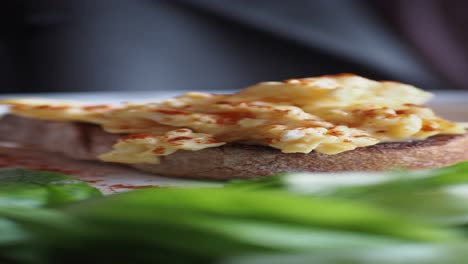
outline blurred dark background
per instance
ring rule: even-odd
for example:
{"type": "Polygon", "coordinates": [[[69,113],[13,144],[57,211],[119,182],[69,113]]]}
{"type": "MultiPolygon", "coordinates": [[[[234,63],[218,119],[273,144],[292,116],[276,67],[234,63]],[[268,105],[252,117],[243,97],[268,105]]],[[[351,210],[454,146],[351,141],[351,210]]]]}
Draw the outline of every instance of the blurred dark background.
{"type": "Polygon", "coordinates": [[[391,1],[335,0],[166,0],[89,0],[69,1],[49,0],[33,1],[3,1],[0,6],[0,93],[32,92],[188,89],[198,90],[213,89],[237,89],[259,81],[311,76],[330,73],[351,72],[377,79],[392,79],[410,83],[428,89],[468,88],[468,82],[468,1],[444,0],[395,0],[391,1]]]}

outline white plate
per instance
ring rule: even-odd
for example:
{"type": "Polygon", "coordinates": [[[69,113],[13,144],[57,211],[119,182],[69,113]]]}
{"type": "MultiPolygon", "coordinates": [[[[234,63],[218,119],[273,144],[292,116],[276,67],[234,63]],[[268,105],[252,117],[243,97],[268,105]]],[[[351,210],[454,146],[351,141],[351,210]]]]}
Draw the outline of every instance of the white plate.
{"type": "MultiPolygon", "coordinates": [[[[87,162],[70,160],[59,155],[49,154],[45,155],[41,152],[27,151],[16,148],[10,144],[0,144],[0,167],[4,168],[17,167],[27,167],[35,169],[40,169],[57,171],[61,171],[80,178],[95,186],[105,193],[119,192],[147,186],[221,186],[221,183],[217,183],[202,181],[177,179],[157,176],[121,166],[107,164],[95,162],[87,162]]],[[[71,93],[37,94],[20,94],[2,95],[0,98],[25,97],[37,97],[83,101],[93,103],[118,103],[124,101],[136,102],[156,100],[162,99],[174,96],[186,91],[178,91],[131,92],[118,92],[71,93]]],[[[437,92],[435,99],[429,104],[442,116],[452,120],[468,122],[468,92],[452,92],[437,92]]],[[[226,93],[231,91],[213,91],[219,93],[226,93]]],[[[1,108],[0,113],[7,109],[1,108]]]]}

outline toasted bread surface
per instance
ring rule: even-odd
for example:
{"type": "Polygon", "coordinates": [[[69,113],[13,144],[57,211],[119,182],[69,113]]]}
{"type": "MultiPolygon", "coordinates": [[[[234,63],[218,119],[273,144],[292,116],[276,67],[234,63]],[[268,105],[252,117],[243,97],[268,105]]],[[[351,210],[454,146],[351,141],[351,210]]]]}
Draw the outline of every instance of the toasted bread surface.
{"type": "MultiPolygon", "coordinates": [[[[468,134],[463,135],[441,135],[418,141],[382,143],[372,146],[359,148],[334,155],[329,155],[313,152],[307,154],[293,153],[286,154],[272,148],[253,145],[232,144],[195,151],[180,151],[162,158],[161,164],[137,164],[133,166],[139,169],[161,175],[188,178],[224,179],[245,178],[274,175],[281,172],[298,171],[326,172],[337,171],[378,171],[392,169],[419,169],[441,167],[468,160],[468,134]]],[[[46,121],[26,118],[12,115],[5,115],[0,122],[0,140],[22,143],[32,148],[61,153],[72,158],[87,160],[97,160],[98,155],[110,150],[112,145],[121,135],[107,133],[97,126],[83,123],[61,122],[46,121]]]]}

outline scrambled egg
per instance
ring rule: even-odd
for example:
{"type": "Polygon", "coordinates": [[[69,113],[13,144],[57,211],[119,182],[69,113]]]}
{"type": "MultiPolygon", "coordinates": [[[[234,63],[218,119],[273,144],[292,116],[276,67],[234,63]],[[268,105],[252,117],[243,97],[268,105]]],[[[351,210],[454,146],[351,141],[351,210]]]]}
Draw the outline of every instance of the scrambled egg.
{"type": "Polygon", "coordinates": [[[173,98],[152,103],[140,104],[126,103],[118,106],[100,105],[84,105],[79,103],[38,99],[17,99],[3,100],[3,104],[10,104],[12,113],[28,117],[48,120],[88,122],[99,125],[108,132],[126,134],[114,146],[114,150],[100,156],[101,160],[123,163],[159,163],[159,156],[168,155],[180,149],[194,151],[211,147],[217,147],[229,142],[269,146],[280,150],[285,153],[307,153],[314,151],[326,154],[334,154],[383,142],[409,140],[418,140],[439,134],[462,134],[466,132],[463,125],[444,120],[434,114],[432,110],[422,105],[430,99],[432,95],[413,86],[395,82],[385,81],[379,82],[349,74],[288,80],[281,82],[265,82],[254,85],[234,94],[189,93],[173,98]]]}

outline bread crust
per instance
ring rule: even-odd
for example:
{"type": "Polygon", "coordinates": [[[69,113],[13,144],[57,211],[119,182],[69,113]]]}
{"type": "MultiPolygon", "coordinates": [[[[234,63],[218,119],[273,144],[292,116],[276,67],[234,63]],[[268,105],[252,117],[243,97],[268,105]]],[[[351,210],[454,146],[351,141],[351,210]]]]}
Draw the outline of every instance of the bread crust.
{"type": "MultiPolygon", "coordinates": [[[[234,144],[229,144],[219,147],[195,151],[178,151],[173,154],[162,157],[161,164],[138,164],[133,167],[159,175],[186,178],[223,179],[246,178],[262,176],[268,176],[282,172],[301,171],[320,172],[353,171],[379,171],[391,169],[420,169],[441,167],[468,160],[468,134],[462,135],[439,135],[420,141],[382,143],[375,145],[344,152],[334,155],[329,155],[313,152],[307,154],[297,153],[283,153],[276,149],[262,146],[234,144]]],[[[9,115],[5,115],[0,122],[0,140],[16,142],[26,144],[32,148],[61,153],[74,159],[95,160],[99,154],[109,151],[112,145],[120,135],[112,134],[102,131],[98,126],[80,123],[44,121],[9,115]]]]}

